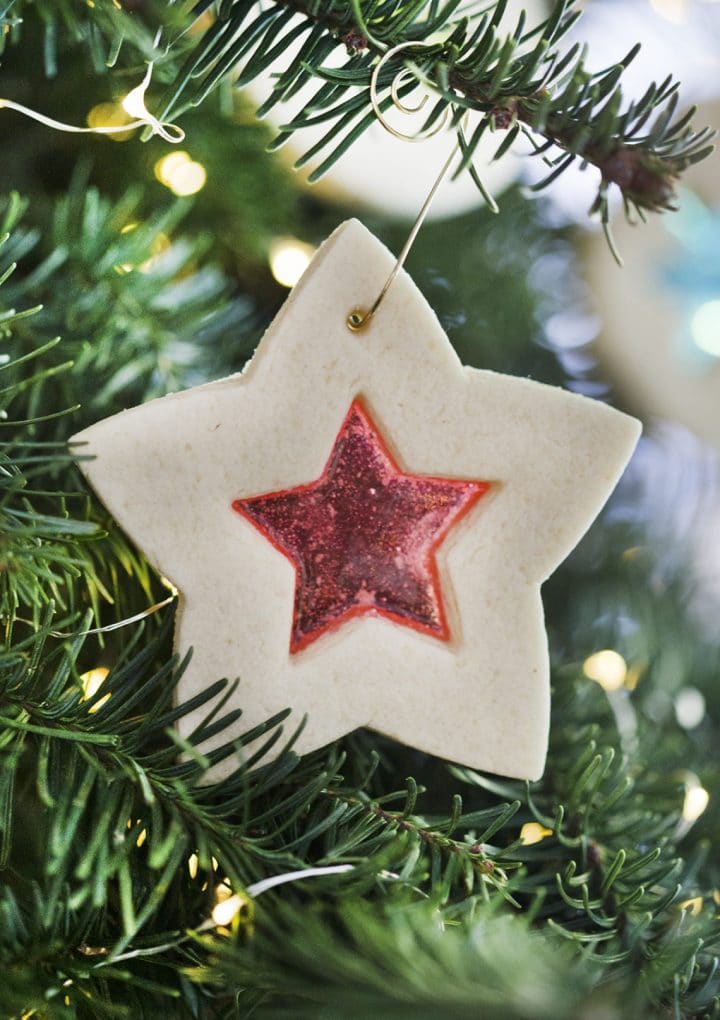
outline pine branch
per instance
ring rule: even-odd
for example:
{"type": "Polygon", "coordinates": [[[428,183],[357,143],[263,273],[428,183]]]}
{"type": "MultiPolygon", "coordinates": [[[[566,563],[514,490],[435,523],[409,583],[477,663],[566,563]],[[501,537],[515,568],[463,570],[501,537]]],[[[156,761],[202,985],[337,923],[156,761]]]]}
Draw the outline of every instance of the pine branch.
{"type": "MultiPolygon", "coordinates": [[[[280,716],[205,756],[194,748],[212,732],[220,732],[238,719],[239,711],[212,710],[184,746],[189,756],[180,763],[172,729],[178,718],[211,702],[227,684],[218,682],[185,704],[173,705],[173,691],[181,673],[173,659],[158,665],[169,636],[171,619],[151,641],[144,640],[144,627],[137,628],[101,689],[91,695],[77,678],[88,641],[82,634],[66,645],[58,645],[52,628],[67,621],[47,619],[45,625],[0,655],[0,865],[8,870],[0,904],[0,956],[5,974],[21,988],[34,959],[34,980],[80,1004],[91,989],[93,1002],[104,980],[142,986],[145,959],[165,952],[165,964],[185,940],[184,929],[210,917],[217,886],[224,880],[238,890],[272,865],[286,867],[290,855],[264,850],[236,818],[242,804],[252,816],[254,798],[265,797],[299,765],[288,750],[268,766],[256,754],[222,782],[201,784],[211,765],[239,752],[244,744],[267,735],[266,750],[278,741],[280,716]],[[140,959],[140,969],[115,966],[130,948],[140,959]],[[37,873],[28,875],[27,860],[37,859],[37,873]]],[[[155,990],[160,994],[169,984],[154,977],[155,990]]],[[[279,797],[276,812],[283,818],[287,803],[279,797]]]]}
{"type": "MultiPolygon", "coordinates": [[[[277,77],[271,95],[258,112],[262,115],[314,78],[323,82],[303,111],[282,129],[274,145],[280,145],[305,126],[327,124],[325,137],[297,161],[297,167],[324,153],[312,180],[324,174],[375,119],[369,100],[370,75],[376,63],[388,48],[410,42],[427,44],[425,50],[412,51],[403,61],[415,80],[399,89],[402,96],[418,84],[431,89],[437,98],[426,124],[436,123],[446,110],[461,138],[464,168],[471,169],[475,150],[485,131],[507,131],[495,154],[499,159],[522,130],[540,155],[555,150],[544,186],[577,160],[600,170],[601,181],[594,209],[607,220],[607,190],[613,184],[621,190],[627,209],[658,211],[673,208],[674,184],[683,171],[710,153],[712,130],[691,130],[692,110],[676,118],[677,86],[669,77],[660,85],[651,85],[641,99],[625,105],[619,83],[638,46],[619,64],[597,73],[588,72],[577,44],[563,54],[559,44],[580,15],[572,0],[559,0],[546,22],[527,31],[522,16],[513,33],[503,38],[497,29],[506,5],[499,2],[491,12],[469,17],[458,15],[456,0],[443,5],[415,0],[387,0],[383,3],[337,0],[320,5],[310,0],[275,0],[259,9],[252,0],[236,0],[222,6],[219,17],[204,34],[177,76],[162,116],[171,117],[185,104],[198,105],[218,83],[231,75],[237,86],[245,85],[274,63],[291,44],[301,40],[300,51],[277,77]],[[469,140],[462,135],[461,120],[466,110],[476,111],[482,116],[469,140]],[[349,56],[340,69],[325,64],[329,53],[344,45],[349,56]]],[[[390,88],[401,65],[390,63],[379,77],[380,103],[386,110],[391,103],[390,88]]],[[[194,11],[205,15],[211,4],[202,1],[194,11]]]]}
{"type": "Polygon", "coordinates": [[[121,57],[131,64],[153,59],[157,51],[155,39],[157,29],[162,26],[169,32],[176,33],[181,30],[184,20],[180,5],[165,4],[152,0],[95,0],[90,4],[79,4],[66,0],[6,0],[0,9],[0,56],[8,44],[15,45],[27,42],[26,35],[32,36],[36,24],[41,30],[39,42],[43,70],[46,78],[55,78],[60,68],[61,56],[71,46],[83,46],[94,74],[102,74],[121,63],[121,57]]]}
{"type": "Polygon", "coordinates": [[[16,349],[23,352],[37,347],[36,329],[64,339],[56,354],[45,357],[45,366],[58,370],[57,353],[74,367],[53,380],[52,398],[40,381],[32,392],[32,406],[57,406],[60,400],[73,409],[72,421],[40,431],[41,438],[56,438],[97,419],[99,407],[106,414],[206,379],[205,365],[214,364],[223,341],[243,353],[237,336],[255,338],[253,311],[248,300],[233,300],[230,280],[216,265],[208,264],[206,255],[213,238],[205,233],[177,237],[178,227],[192,206],[188,200],[176,200],[144,217],[142,187],[131,188],[112,202],[87,185],[87,165],[79,166],[66,193],[54,203],[51,229],[42,234],[17,222],[1,256],[0,271],[9,263],[23,263],[24,274],[4,283],[5,300],[17,306],[31,300],[44,305],[27,325],[19,321],[13,335],[16,349]]]}

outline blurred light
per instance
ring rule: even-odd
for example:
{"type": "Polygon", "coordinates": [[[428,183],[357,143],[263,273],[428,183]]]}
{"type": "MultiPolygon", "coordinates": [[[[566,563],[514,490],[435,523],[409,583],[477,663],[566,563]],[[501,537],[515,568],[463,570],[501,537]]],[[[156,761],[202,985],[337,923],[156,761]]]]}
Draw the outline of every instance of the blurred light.
{"type": "Polygon", "coordinates": [[[229,888],[224,884],[217,887],[215,891],[216,899],[216,904],[212,912],[212,919],[215,924],[219,926],[228,926],[247,903],[247,898],[240,894],[232,894],[229,888]]]}
{"type": "Polygon", "coordinates": [[[135,221],[127,224],[122,227],[120,233],[125,234],[129,233],[136,229],[139,225],[139,221],[135,221]]]}
{"type": "Polygon", "coordinates": [[[694,342],[701,350],[715,357],[720,357],[720,300],[713,300],[705,303],[699,307],[693,316],[691,323],[691,330],[694,342]]]}
{"type": "MultiPolygon", "coordinates": [[[[96,694],[105,680],[109,673],[109,669],[105,667],[97,667],[82,674],[80,678],[83,690],[83,700],[89,700],[96,694]]],[[[89,713],[95,713],[107,702],[111,695],[109,693],[89,708],[89,713]]]]}
{"type": "Polygon", "coordinates": [[[188,859],[188,869],[190,877],[193,881],[196,877],[198,872],[199,860],[197,853],[192,853],[188,859]]]}
{"type": "Polygon", "coordinates": [[[520,834],[520,839],[524,845],[533,845],[539,842],[548,836],[552,835],[553,831],[536,822],[528,822],[523,825],[520,834]]]}
{"type": "Polygon", "coordinates": [[[139,834],[136,841],[136,845],[139,849],[144,844],[147,838],[147,831],[144,827],[139,834]]]}
{"type": "Polygon", "coordinates": [[[675,699],[675,712],[678,723],[685,729],[692,729],[699,725],[705,715],[706,707],[705,698],[699,690],[693,687],[685,687],[680,690],[675,699]]]}
{"type": "MultiPolygon", "coordinates": [[[[130,119],[122,106],[116,103],[99,103],[88,112],[85,120],[90,128],[119,127],[130,122],[130,119]]],[[[123,141],[133,136],[133,129],[126,131],[122,131],[104,136],[114,141],[123,141]]]]}
{"type": "Polygon", "coordinates": [[[643,548],[642,546],[634,546],[626,549],[622,554],[622,559],[625,561],[634,561],[641,552],[643,548]]]}
{"type": "Polygon", "coordinates": [[[694,822],[704,813],[709,801],[709,792],[699,785],[691,785],[686,791],[682,812],[683,819],[688,822],[694,822]]]}
{"type": "Polygon", "coordinates": [[[650,4],[654,11],[666,20],[675,24],[684,24],[687,20],[687,0],[650,0],[650,4]]]}
{"type": "Polygon", "coordinates": [[[314,253],[314,248],[310,245],[291,237],[277,238],[271,245],[269,257],[270,269],[275,280],[283,286],[291,288],[297,283],[307,267],[314,253]]]}
{"type": "Polygon", "coordinates": [[[157,179],[175,194],[182,197],[195,194],[201,190],[206,183],[207,175],[203,165],[193,160],[187,151],[171,152],[156,162],[154,170],[157,179]]]}
{"type": "Polygon", "coordinates": [[[680,908],[687,911],[690,915],[695,916],[699,915],[701,913],[703,905],[703,899],[700,895],[696,897],[687,899],[679,903],[680,908]]]}
{"type": "Polygon", "coordinates": [[[630,691],[635,690],[642,675],[642,668],[635,666],[628,670],[624,683],[624,687],[630,691]]]}
{"type": "Polygon", "coordinates": [[[146,273],[151,272],[153,268],[157,265],[161,255],[171,247],[171,241],[167,234],[161,232],[154,237],[151,247],[151,256],[144,261],[138,267],[141,272],[146,273]]]}
{"type": "Polygon", "coordinates": [[[600,684],[607,691],[614,691],[619,689],[623,686],[627,673],[627,665],[622,656],[614,650],[602,650],[588,657],[583,664],[583,670],[586,676],[600,684]]]}

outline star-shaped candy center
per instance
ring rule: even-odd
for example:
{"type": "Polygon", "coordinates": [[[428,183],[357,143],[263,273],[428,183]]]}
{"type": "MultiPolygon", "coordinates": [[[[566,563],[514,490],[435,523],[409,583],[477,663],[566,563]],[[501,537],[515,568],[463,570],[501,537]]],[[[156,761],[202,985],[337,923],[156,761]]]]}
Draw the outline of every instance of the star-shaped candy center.
{"type": "Polygon", "coordinates": [[[361,401],[354,400],[335,441],[324,471],[317,480],[297,487],[233,501],[233,508],[252,522],[295,565],[296,583],[290,652],[296,652],[351,617],[363,614],[380,615],[446,641],[450,638],[435,553],[451,526],[457,522],[489,488],[489,483],[412,475],[401,471],[361,401]]]}

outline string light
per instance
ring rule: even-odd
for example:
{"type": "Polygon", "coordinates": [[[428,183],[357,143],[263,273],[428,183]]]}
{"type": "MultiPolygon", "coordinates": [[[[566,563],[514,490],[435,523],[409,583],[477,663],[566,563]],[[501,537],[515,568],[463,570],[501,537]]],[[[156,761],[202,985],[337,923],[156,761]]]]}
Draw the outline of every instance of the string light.
{"type": "Polygon", "coordinates": [[[315,249],[310,245],[292,237],[282,237],[273,241],[270,247],[269,258],[270,269],[275,280],[283,286],[291,288],[297,283],[307,267],[314,253],[315,249]]]}
{"type": "Polygon", "coordinates": [[[550,829],[537,822],[528,822],[523,825],[520,832],[520,839],[523,844],[529,846],[538,843],[547,837],[553,835],[553,830],[550,829]]]}
{"type": "Polygon", "coordinates": [[[620,654],[613,650],[606,649],[595,653],[587,658],[583,665],[583,671],[588,678],[594,680],[606,691],[616,691],[623,687],[628,671],[626,662],[620,654]]]}
{"type": "Polygon", "coordinates": [[[219,927],[226,927],[231,923],[249,901],[246,896],[239,894],[233,894],[227,885],[221,884],[215,888],[215,896],[216,902],[211,915],[213,923],[219,927]]]}
{"type": "Polygon", "coordinates": [[[143,262],[138,267],[142,273],[149,273],[156,267],[161,257],[171,246],[171,240],[165,233],[161,232],[154,237],[151,246],[151,255],[143,262]]]}
{"type": "MultiPolygon", "coordinates": [[[[122,128],[131,123],[131,119],[120,104],[106,102],[95,105],[88,113],[86,119],[88,126],[94,129],[110,127],[115,128],[122,128]]],[[[113,141],[122,142],[133,136],[134,127],[127,130],[119,130],[107,136],[113,141]]]]}
{"type": "MultiPolygon", "coordinates": [[[[147,110],[144,97],[152,77],[153,63],[149,62],[143,81],[128,93],[120,103],[121,109],[135,119],[118,124],[116,122],[79,127],[59,121],[12,100],[0,98],[0,109],[4,108],[12,110],[30,118],[52,129],[68,133],[87,133],[113,136],[123,134],[140,127],[150,128],[153,135],[158,135],[168,142],[174,144],[184,141],[185,132],[178,126],[168,122],[161,122],[147,110]]],[[[109,106],[116,110],[115,104],[100,104],[100,107],[109,106]]]]}
{"type": "Polygon", "coordinates": [[[679,903],[680,909],[684,910],[694,917],[701,913],[703,905],[703,898],[700,896],[687,899],[679,903]]]}
{"type": "MultiPolygon", "coordinates": [[[[90,700],[98,691],[105,680],[109,673],[109,669],[105,667],[97,667],[84,673],[80,676],[83,692],[83,700],[90,700]]],[[[91,714],[97,712],[109,699],[112,695],[108,694],[87,709],[91,714]]]]}
{"type": "Polygon", "coordinates": [[[682,817],[685,822],[693,823],[703,814],[707,807],[709,802],[709,792],[698,783],[695,785],[688,785],[685,795],[682,812],[682,817]]]}
{"type": "Polygon", "coordinates": [[[156,162],[154,169],[156,178],[175,194],[182,197],[188,196],[199,192],[206,183],[207,175],[204,166],[195,160],[185,151],[176,151],[165,156],[156,162]]]}
{"type": "Polygon", "coordinates": [[[197,853],[192,853],[188,859],[188,871],[191,879],[194,880],[197,876],[199,864],[199,859],[197,853]]]}
{"type": "Polygon", "coordinates": [[[706,704],[704,696],[696,687],[684,687],[677,693],[674,706],[676,717],[679,725],[688,730],[693,729],[699,725],[705,716],[706,704]]]}
{"type": "Polygon", "coordinates": [[[720,357],[720,299],[706,302],[697,309],[691,321],[691,332],[695,343],[702,351],[715,357],[720,357]]]}

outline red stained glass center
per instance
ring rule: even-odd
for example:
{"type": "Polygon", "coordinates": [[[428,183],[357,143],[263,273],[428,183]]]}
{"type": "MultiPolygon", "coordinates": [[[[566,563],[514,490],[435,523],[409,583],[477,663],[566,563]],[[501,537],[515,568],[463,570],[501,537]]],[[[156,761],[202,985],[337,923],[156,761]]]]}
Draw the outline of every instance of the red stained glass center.
{"type": "Polygon", "coordinates": [[[307,485],[233,501],[232,508],[245,517],[294,564],[296,579],[290,651],[295,653],[350,618],[363,614],[381,615],[446,641],[450,638],[435,553],[450,528],[487,492],[490,483],[420,476],[403,473],[390,454],[380,433],[360,401],[355,399],[343,423],[321,476],[307,485]]]}

